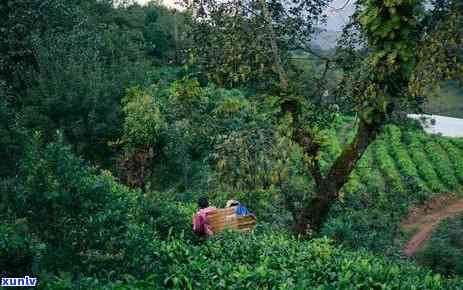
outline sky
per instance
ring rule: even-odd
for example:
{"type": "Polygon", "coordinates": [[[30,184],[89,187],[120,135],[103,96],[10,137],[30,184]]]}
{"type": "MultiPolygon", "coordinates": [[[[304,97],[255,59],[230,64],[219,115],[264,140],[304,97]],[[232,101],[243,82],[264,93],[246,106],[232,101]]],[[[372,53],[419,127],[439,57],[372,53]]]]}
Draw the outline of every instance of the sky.
{"type": "MultiPolygon", "coordinates": [[[[340,31],[347,22],[349,17],[353,13],[355,0],[333,0],[330,5],[327,12],[328,14],[328,21],[326,27],[327,30],[340,31]]],[[[161,3],[169,7],[179,7],[174,3],[179,0],[160,0],[161,3]]],[[[135,0],[141,4],[146,4],[150,0],[135,0]]]]}
{"type": "Polygon", "coordinates": [[[334,0],[330,5],[330,7],[327,12],[328,14],[328,18],[327,29],[330,30],[338,31],[342,30],[343,26],[348,22],[349,18],[353,13],[355,8],[355,0],[334,0]]]}

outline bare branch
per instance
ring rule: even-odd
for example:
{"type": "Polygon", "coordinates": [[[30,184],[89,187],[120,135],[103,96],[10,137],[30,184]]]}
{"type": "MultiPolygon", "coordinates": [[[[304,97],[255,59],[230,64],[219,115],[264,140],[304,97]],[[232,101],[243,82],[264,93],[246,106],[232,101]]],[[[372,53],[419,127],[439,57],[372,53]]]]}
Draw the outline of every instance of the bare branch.
{"type": "Polygon", "coordinates": [[[341,7],[337,8],[330,6],[329,7],[336,11],[339,11],[344,9],[350,4],[351,0],[347,0],[341,7]]]}

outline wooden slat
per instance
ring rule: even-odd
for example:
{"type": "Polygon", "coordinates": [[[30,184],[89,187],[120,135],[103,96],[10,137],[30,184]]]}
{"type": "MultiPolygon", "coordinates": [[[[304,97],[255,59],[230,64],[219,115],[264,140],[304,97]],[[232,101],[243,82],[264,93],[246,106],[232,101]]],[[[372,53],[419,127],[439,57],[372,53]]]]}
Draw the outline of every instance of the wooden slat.
{"type": "Polygon", "coordinates": [[[255,221],[255,218],[252,216],[238,216],[238,220],[239,219],[242,221],[255,221]]]}
{"type": "Polygon", "coordinates": [[[238,222],[236,223],[240,226],[245,226],[249,225],[251,226],[256,224],[256,222],[254,221],[251,221],[247,222],[238,222]]]}
{"type": "Polygon", "coordinates": [[[215,211],[208,213],[208,215],[212,215],[220,213],[221,214],[231,214],[235,213],[236,209],[236,207],[229,207],[231,208],[220,209],[216,209],[215,211]]]}
{"type": "Polygon", "coordinates": [[[207,217],[210,218],[218,217],[219,216],[232,215],[235,213],[236,209],[236,207],[232,207],[230,208],[222,209],[218,209],[214,211],[207,214],[207,217]]]}
{"type": "Polygon", "coordinates": [[[250,216],[236,216],[235,212],[237,207],[229,207],[231,208],[218,209],[212,212],[208,213],[207,217],[213,231],[216,233],[228,228],[237,230],[241,232],[248,232],[252,230],[255,226],[256,222],[254,218],[250,216]]]}
{"type": "Polygon", "coordinates": [[[211,227],[214,228],[218,228],[231,227],[235,227],[235,228],[239,226],[239,222],[237,221],[232,221],[230,222],[222,222],[214,224],[211,224],[211,227]]]}
{"type": "Polygon", "coordinates": [[[231,215],[223,215],[217,216],[215,215],[211,217],[208,216],[207,219],[210,223],[211,222],[223,220],[230,219],[233,217],[237,218],[235,217],[237,216],[233,214],[231,215]]]}
{"type": "Polygon", "coordinates": [[[222,226],[222,227],[226,226],[233,227],[237,227],[241,223],[237,220],[233,221],[227,222],[222,222],[211,224],[212,227],[218,227],[222,226]]]}

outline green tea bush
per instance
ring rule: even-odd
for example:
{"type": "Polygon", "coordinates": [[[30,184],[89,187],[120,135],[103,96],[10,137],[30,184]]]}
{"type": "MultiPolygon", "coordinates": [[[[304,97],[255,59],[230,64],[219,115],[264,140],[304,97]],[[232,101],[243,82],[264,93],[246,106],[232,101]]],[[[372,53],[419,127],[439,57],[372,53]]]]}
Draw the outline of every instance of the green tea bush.
{"type": "MultiPolygon", "coordinates": [[[[389,190],[402,194],[404,194],[406,190],[402,184],[401,177],[396,168],[394,162],[390,156],[389,156],[385,141],[379,138],[375,143],[375,149],[376,159],[383,175],[385,176],[386,186],[391,188],[389,190]]],[[[388,191],[388,189],[385,190],[388,191]]]]}
{"type": "Polygon", "coordinates": [[[438,175],[441,179],[448,189],[452,190],[457,188],[459,183],[456,177],[455,178],[453,167],[450,162],[445,153],[440,146],[440,145],[432,140],[427,140],[423,139],[423,144],[426,152],[430,160],[434,166],[438,175]]]}
{"type": "Polygon", "coordinates": [[[418,171],[414,163],[411,159],[401,139],[401,131],[398,127],[394,126],[388,126],[388,133],[389,141],[388,143],[389,151],[397,164],[402,177],[408,178],[421,190],[427,190],[426,184],[421,180],[419,176],[418,171]]]}
{"type": "Polygon", "coordinates": [[[462,182],[463,184],[463,152],[450,141],[449,139],[445,138],[438,138],[437,140],[442,147],[449,158],[450,162],[452,163],[455,174],[458,179],[461,185],[462,182]]]}
{"type": "Polygon", "coordinates": [[[431,191],[436,192],[440,192],[445,190],[445,186],[441,183],[437,174],[432,164],[428,160],[427,154],[424,154],[422,144],[419,137],[416,132],[409,133],[409,134],[410,142],[408,146],[412,158],[415,163],[421,178],[426,181],[428,187],[431,191]]]}
{"type": "MultiPolygon", "coordinates": [[[[364,154],[364,155],[359,162],[357,166],[356,171],[360,177],[362,182],[365,186],[366,193],[370,195],[374,195],[385,191],[385,183],[384,178],[381,173],[379,169],[375,166],[378,163],[373,153],[373,148],[369,148],[364,154]]],[[[370,198],[371,201],[374,198],[370,198]]]]}
{"type": "Polygon", "coordinates": [[[451,143],[461,150],[463,150],[463,139],[461,138],[457,138],[459,139],[453,139],[452,138],[451,143]]]}
{"type": "Polygon", "coordinates": [[[135,223],[149,227],[157,234],[159,238],[166,239],[173,236],[179,237],[187,235],[191,238],[192,217],[195,211],[195,208],[191,203],[190,206],[174,201],[172,197],[168,197],[164,194],[160,193],[151,193],[147,196],[139,199],[139,202],[136,210],[135,223]]]}
{"type": "MultiPolygon", "coordinates": [[[[391,125],[386,127],[383,134],[370,147],[359,161],[348,183],[343,187],[339,202],[331,210],[329,219],[322,232],[350,248],[355,249],[363,248],[393,256],[400,252],[400,245],[396,241],[404,238],[404,234],[400,231],[399,225],[411,206],[425,202],[428,198],[445,190],[445,186],[441,182],[437,170],[437,166],[429,161],[428,153],[423,150],[422,142],[436,142],[443,138],[423,135],[420,129],[408,127],[404,128],[391,125]]],[[[445,170],[452,175],[458,176],[458,156],[451,162],[445,162],[445,170]]],[[[445,152],[438,147],[435,154],[445,159],[445,152]]]]}
{"type": "Polygon", "coordinates": [[[448,275],[463,275],[463,214],[456,217],[442,222],[434,232],[430,240],[428,241],[426,246],[418,253],[416,258],[419,263],[430,267],[436,271],[448,275]]]}
{"type": "Polygon", "coordinates": [[[365,184],[366,186],[366,194],[368,197],[368,202],[365,204],[367,208],[368,205],[373,206],[373,205],[381,207],[385,205],[385,203],[381,203],[377,201],[383,196],[384,198],[385,188],[385,182],[384,178],[381,174],[376,168],[370,171],[372,172],[367,173],[365,184]]]}
{"type": "Polygon", "coordinates": [[[360,179],[360,178],[356,172],[353,172],[350,176],[348,183],[343,187],[343,191],[350,193],[358,193],[364,191],[364,187],[360,179]]]}
{"type": "Polygon", "coordinates": [[[185,204],[177,202],[166,194],[152,193],[144,195],[119,184],[109,172],[100,172],[86,164],[72,153],[71,149],[63,140],[63,136],[59,134],[56,142],[46,144],[42,142],[40,134],[36,134],[31,139],[21,162],[21,176],[11,181],[2,180],[0,188],[2,204],[0,216],[3,222],[0,228],[0,249],[2,270],[7,269],[9,273],[51,275],[61,272],[70,273],[72,277],[95,274],[95,279],[127,273],[139,278],[155,268],[156,260],[152,255],[157,246],[151,242],[176,238],[197,242],[191,231],[191,217],[196,208],[191,204],[185,204]]]}
{"type": "Polygon", "coordinates": [[[83,285],[88,289],[144,289],[148,288],[161,289],[361,289],[453,289],[460,281],[445,280],[440,276],[405,262],[394,263],[364,252],[354,253],[335,246],[327,239],[318,239],[310,241],[297,240],[282,234],[266,232],[247,235],[231,233],[225,233],[198,245],[193,245],[181,239],[174,239],[162,241],[156,240],[152,241],[153,255],[157,262],[156,270],[151,273],[144,279],[137,279],[127,274],[112,281],[87,277],[74,282],[68,277],[55,277],[44,282],[47,289],[77,289],[83,285]]]}

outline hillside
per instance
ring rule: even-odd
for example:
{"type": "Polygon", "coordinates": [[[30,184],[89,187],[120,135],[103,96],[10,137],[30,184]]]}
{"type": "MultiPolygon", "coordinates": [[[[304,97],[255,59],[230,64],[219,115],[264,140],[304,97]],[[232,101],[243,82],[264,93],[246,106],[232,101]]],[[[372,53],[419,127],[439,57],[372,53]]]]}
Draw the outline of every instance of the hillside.
{"type": "Polygon", "coordinates": [[[343,32],[339,31],[324,30],[321,29],[315,33],[313,37],[313,39],[311,43],[315,48],[325,50],[329,50],[334,48],[337,46],[337,42],[342,33],[343,32]]]}
{"type": "Polygon", "coordinates": [[[443,84],[439,90],[433,93],[428,96],[428,102],[425,106],[425,112],[432,114],[441,115],[458,118],[463,118],[463,88],[455,82],[449,82],[443,84]]]}
{"type": "MultiPolygon", "coordinates": [[[[364,248],[391,254],[400,253],[401,243],[397,244],[397,239],[403,238],[399,226],[402,219],[406,214],[411,205],[420,204],[433,196],[448,192],[462,193],[463,183],[463,140],[429,135],[419,129],[409,128],[405,130],[391,124],[365,153],[351,177],[349,182],[343,189],[343,195],[341,200],[333,211],[333,219],[325,226],[325,233],[348,244],[351,248],[364,248]]],[[[338,143],[327,148],[325,159],[329,163],[338,152],[343,138],[337,137],[338,143]]],[[[330,133],[333,137],[346,135],[345,131],[350,123],[340,122],[337,136],[334,131],[330,133]]]]}
{"type": "MultiPolygon", "coordinates": [[[[297,0],[227,1],[218,0],[188,1],[188,8],[176,10],[173,1],[69,0],[0,1],[0,255],[1,287],[22,286],[55,290],[74,289],[264,289],[463,289],[463,139],[428,134],[412,119],[403,119],[404,112],[436,113],[461,117],[463,53],[463,4],[461,0],[438,1],[431,7],[424,1],[301,1],[297,0]]],[[[458,120],[440,116],[432,129],[462,137],[458,120]]]]}

